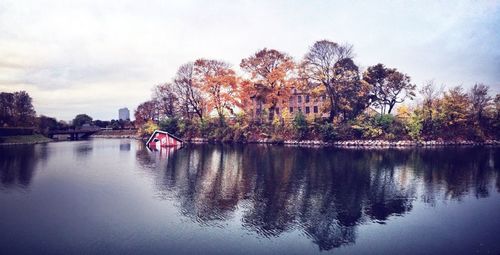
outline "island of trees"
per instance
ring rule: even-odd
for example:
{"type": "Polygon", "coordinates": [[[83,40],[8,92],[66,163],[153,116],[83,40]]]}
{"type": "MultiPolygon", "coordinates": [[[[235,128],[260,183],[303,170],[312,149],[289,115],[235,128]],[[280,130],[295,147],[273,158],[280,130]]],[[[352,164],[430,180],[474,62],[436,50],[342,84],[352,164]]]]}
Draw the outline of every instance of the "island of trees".
{"type": "Polygon", "coordinates": [[[468,140],[481,141],[500,138],[500,95],[493,96],[489,94],[489,87],[479,83],[467,91],[460,86],[445,89],[430,82],[417,87],[406,73],[380,63],[369,67],[363,71],[354,63],[352,45],[323,40],[313,44],[303,58],[297,61],[285,53],[274,49],[263,49],[248,57],[241,60],[240,67],[243,73],[239,74],[227,63],[219,60],[201,59],[181,65],[171,81],[155,86],[151,99],[139,105],[135,112],[136,125],[142,134],[149,134],[155,129],[161,129],[186,139],[203,138],[214,141],[228,141],[238,142],[266,140],[278,142],[288,140],[321,140],[325,141],[363,139],[406,140],[468,140]]]}
{"type": "Polygon", "coordinates": [[[428,140],[457,141],[469,140],[473,141],[500,140],[500,94],[490,95],[488,86],[479,83],[466,90],[460,85],[446,89],[443,85],[437,86],[431,81],[417,87],[411,80],[410,76],[397,69],[379,63],[362,70],[353,61],[353,46],[322,40],[313,44],[301,60],[295,60],[286,53],[273,49],[263,49],[241,60],[239,73],[223,60],[201,59],[181,65],[171,81],[155,86],[150,100],[141,103],[135,111],[135,121],[114,120],[108,121],[94,120],[86,114],[78,114],[70,124],[45,116],[36,116],[31,97],[24,91],[10,93],[0,92],[0,134],[12,127],[29,127],[42,135],[57,129],[75,129],[90,125],[106,129],[125,129],[138,128],[139,135],[147,136],[156,129],[161,129],[188,140],[199,138],[210,141],[229,142],[283,142],[289,140],[317,140],[327,142],[343,140],[403,140],[424,141],[428,140]]]}

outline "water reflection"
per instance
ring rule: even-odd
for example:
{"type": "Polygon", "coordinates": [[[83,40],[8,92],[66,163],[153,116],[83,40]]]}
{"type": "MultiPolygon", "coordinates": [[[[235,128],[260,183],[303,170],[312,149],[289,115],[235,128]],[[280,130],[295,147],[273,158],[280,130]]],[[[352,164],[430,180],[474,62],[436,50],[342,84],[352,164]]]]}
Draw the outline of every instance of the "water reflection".
{"type": "Polygon", "coordinates": [[[130,151],[131,149],[131,142],[127,140],[126,140],[120,143],[120,151],[130,151]]]}
{"type": "Polygon", "coordinates": [[[15,150],[9,149],[12,147],[6,146],[0,146],[0,180],[1,188],[11,188],[16,187],[23,188],[28,188],[31,182],[35,172],[35,167],[39,160],[47,158],[47,151],[46,146],[42,145],[36,147],[28,145],[29,146],[16,146],[15,150]]]}
{"type": "Polygon", "coordinates": [[[432,205],[448,199],[459,200],[465,196],[472,195],[478,198],[489,196],[490,192],[500,192],[499,150],[481,148],[365,151],[358,150],[310,149],[269,146],[193,146],[173,152],[160,154],[141,149],[136,152],[136,157],[142,169],[154,175],[159,199],[173,199],[183,215],[203,225],[219,225],[234,217],[239,209],[242,213],[241,226],[266,238],[278,236],[285,232],[299,229],[323,250],[328,250],[347,244],[355,242],[357,225],[369,222],[386,223],[390,217],[403,215],[410,212],[417,201],[432,205]]]}

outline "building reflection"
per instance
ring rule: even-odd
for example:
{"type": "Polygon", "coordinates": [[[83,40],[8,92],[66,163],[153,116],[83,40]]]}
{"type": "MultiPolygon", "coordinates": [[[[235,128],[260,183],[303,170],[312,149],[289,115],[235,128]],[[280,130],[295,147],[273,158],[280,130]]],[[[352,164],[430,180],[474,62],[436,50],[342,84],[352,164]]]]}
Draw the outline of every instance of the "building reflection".
{"type": "Polygon", "coordinates": [[[207,145],[187,147],[174,152],[163,158],[144,149],[138,150],[136,155],[139,163],[154,175],[158,196],[162,199],[173,199],[183,215],[203,225],[220,225],[240,212],[243,227],[264,237],[278,236],[285,232],[299,230],[325,251],[356,241],[356,228],[361,224],[372,222],[384,224],[392,217],[401,216],[411,211],[415,201],[432,205],[447,199],[459,200],[465,196],[472,195],[478,198],[489,196],[490,192],[499,192],[499,150],[477,149],[375,150],[342,150],[330,148],[310,149],[288,147],[251,145],[245,146],[224,146],[207,145]]]}

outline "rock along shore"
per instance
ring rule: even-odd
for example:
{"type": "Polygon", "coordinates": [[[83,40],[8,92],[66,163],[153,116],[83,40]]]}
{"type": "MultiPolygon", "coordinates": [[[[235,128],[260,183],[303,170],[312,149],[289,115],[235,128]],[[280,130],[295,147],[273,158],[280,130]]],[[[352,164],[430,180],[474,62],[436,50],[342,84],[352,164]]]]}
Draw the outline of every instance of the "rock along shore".
{"type": "MultiPolygon", "coordinates": [[[[289,146],[319,147],[327,147],[325,146],[344,148],[382,148],[415,147],[433,147],[456,146],[500,146],[500,141],[495,140],[477,141],[466,140],[448,141],[437,140],[421,141],[402,140],[400,141],[374,140],[352,140],[328,142],[317,140],[292,140],[278,141],[271,139],[260,139],[258,140],[248,141],[245,143],[264,144],[281,144],[289,146]]],[[[193,144],[203,144],[213,142],[203,138],[192,138],[186,142],[193,144]]]]}

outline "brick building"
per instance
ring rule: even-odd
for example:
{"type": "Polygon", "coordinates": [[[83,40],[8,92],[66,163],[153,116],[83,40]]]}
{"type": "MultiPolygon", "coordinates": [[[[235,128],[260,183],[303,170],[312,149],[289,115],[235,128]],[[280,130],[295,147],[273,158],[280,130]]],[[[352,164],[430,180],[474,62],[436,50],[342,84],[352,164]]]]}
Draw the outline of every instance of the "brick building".
{"type": "MultiPolygon", "coordinates": [[[[309,93],[293,88],[292,93],[287,102],[286,100],[282,102],[281,107],[276,107],[273,113],[281,116],[284,109],[280,108],[285,108],[290,113],[290,117],[293,117],[296,113],[301,112],[307,117],[328,117],[328,113],[322,113],[323,103],[327,100],[325,94],[318,97],[313,96],[309,93]]],[[[265,109],[263,99],[263,97],[259,95],[255,95],[251,97],[252,101],[252,111],[254,119],[263,119],[267,117],[270,121],[273,115],[268,113],[270,109],[265,109]]]]}

